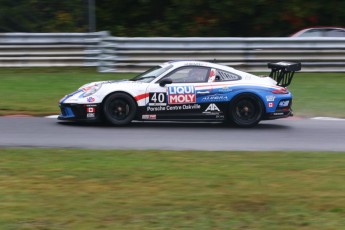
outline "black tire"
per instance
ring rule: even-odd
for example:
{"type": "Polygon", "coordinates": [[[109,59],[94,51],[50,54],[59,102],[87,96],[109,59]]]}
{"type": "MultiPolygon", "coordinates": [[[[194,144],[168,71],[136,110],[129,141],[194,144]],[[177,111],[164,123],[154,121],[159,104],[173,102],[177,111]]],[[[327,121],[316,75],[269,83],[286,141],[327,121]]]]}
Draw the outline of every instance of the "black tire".
{"type": "Polygon", "coordinates": [[[129,124],[134,118],[136,114],[137,109],[137,105],[133,98],[127,94],[123,93],[115,93],[109,96],[108,96],[104,102],[103,109],[104,116],[107,121],[112,125],[121,126],[129,124]]]}
{"type": "Polygon", "coordinates": [[[241,94],[232,100],[230,105],[229,114],[228,118],[229,122],[236,126],[241,127],[252,127],[258,124],[260,121],[262,117],[263,113],[263,104],[261,100],[256,96],[252,94],[241,94]]]}

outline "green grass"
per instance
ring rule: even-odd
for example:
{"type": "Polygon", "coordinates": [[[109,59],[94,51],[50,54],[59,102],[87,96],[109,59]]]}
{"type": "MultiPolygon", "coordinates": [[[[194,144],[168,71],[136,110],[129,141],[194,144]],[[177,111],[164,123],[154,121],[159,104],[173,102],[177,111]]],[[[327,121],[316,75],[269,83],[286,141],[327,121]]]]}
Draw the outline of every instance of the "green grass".
{"type": "Polygon", "coordinates": [[[81,86],[86,83],[94,81],[131,78],[134,74],[113,74],[97,73],[95,68],[72,68],[68,69],[62,68],[33,68],[29,69],[0,69],[0,90],[6,98],[0,101],[0,115],[15,114],[46,115],[59,113],[58,102],[63,96],[74,91],[81,86]]]}
{"type": "MultiPolygon", "coordinates": [[[[74,91],[83,84],[93,81],[116,79],[124,79],[132,77],[135,74],[125,74],[97,73],[96,69],[92,68],[49,68],[11,69],[0,69],[0,90],[5,97],[0,103],[0,115],[11,114],[26,114],[39,115],[58,114],[59,110],[57,105],[59,100],[65,95],[74,91]]],[[[345,73],[302,73],[296,73],[294,80],[289,88],[292,92],[294,96],[293,108],[296,116],[328,116],[345,117],[344,89],[345,85],[345,73]]]]}
{"type": "Polygon", "coordinates": [[[2,229],[164,229],[291,229],[316,230],[321,229],[336,230],[345,229],[345,200],[344,193],[345,189],[344,178],[345,155],[341,153],[327,152],[235,152],[167,151],[129,151],[69,150],[45,149],[0,149],[0,225],[2,229]]]}
{"type": "Polygon", "coordinates": [[[296,73],[292,83],[289,88],[292,92],[294,97],[293,106],[294,110],[297,115],[308,116],[332,116],[341,117],[345,118],[345,73],[296,73]]]}

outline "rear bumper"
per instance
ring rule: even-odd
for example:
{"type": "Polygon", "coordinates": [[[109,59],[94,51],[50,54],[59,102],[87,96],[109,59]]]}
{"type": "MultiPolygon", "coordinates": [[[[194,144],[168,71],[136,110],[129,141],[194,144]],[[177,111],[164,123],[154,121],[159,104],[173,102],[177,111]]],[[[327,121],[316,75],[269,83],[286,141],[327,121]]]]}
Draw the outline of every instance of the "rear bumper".
{"type": "Polygon", "coordinates": [[[101,107],[100,104],[68,104],[63,103],[59,104],[59,105],[61,112],[62,113],[58,116],[58,120],[83,120],[88,121],[99,120],[101,111],[101,107]]]}
{"type": "Polygon", "coordinates": [[[282,118],[286,118],[294,115],[293,114],[293,113],[291,109],[287,110],[278,110],[272,113],[267,113],[264,119],[267,120],[277,119],[282,118]]]}

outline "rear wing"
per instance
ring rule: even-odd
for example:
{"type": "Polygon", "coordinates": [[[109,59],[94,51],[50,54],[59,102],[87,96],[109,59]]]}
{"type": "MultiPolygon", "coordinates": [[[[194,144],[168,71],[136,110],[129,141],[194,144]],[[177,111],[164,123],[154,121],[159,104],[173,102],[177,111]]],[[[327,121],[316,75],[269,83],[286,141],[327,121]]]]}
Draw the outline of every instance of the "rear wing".
{"type": "Polygon", "coordinates": [[[286,87],[286,86],[290,85],[291,82],[294,74],[297,71],[301,70],[301,63],[282,62],[278,62],[276,63],[268,63],[268,68],[272,69],[271,70],[271,72],[269,76],[274,79],[277,83],[278,86],[286,87]]]}

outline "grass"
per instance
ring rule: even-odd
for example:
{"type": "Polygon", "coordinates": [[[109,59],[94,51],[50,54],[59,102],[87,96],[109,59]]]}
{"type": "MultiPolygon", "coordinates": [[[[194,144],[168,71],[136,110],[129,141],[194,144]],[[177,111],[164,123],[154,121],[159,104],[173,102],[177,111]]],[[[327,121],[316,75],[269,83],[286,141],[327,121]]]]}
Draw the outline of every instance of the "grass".
{"type": "Polygon", "coordinates": [[[345,73],[297,73],[291,85],[289,88],[292,92],[294,96],[293,107],[297,115],[308,116],[332,116],[345,118],[345,105],[344,101],[345,97],[344,89],[345,85],[345,73]]]}
{"type": "Polygon", "coordinates": [[[345,223],[344,176],[345,154],[330,152],[251,152],[143,151],[112,151],[45,149],[0,149],[0,229],[170,229],[314,229],[344,229],[345,223]]]}
{"type": "Polygon", "coordinates": [[[0,115],[15,114],[44,115],[55,114],[59,114],[58,102],[63,96],[74,91],[82,85],[86,83],[94,81],[118,79],[128,78],[133,76],[133,74],[105,74],[97,73],[95,69],[91,68],[71,68],[67,69],[51,68],[33,68],[29,69],[6,69],[0,70],[0,80],[1,78],[0,90],[6,96],[6,100],[2,100],[0,103],[0,115]]]}
{"type": "MultiPolygon", "coordinates": [[[[97,73],[96,69],[92,68],[36,68],[24,69],[17,68],[13,69],[3,68],[0,71],[0,90],[5,97],[0,103],[0,115],[13,114],[47,115],[59,113],[58,102],[64,95],[74,91],[83,84],[93,81],[130,78],[134,74],[125,74],[97,73]]],[[[345,117],[344,89],[345,83],[345,73],[305,73],[301,72],[296,74],[291,86],[288,88],[294,93],[294,103],[293,108],[297,116],[328,116],[345,117]]]]}

